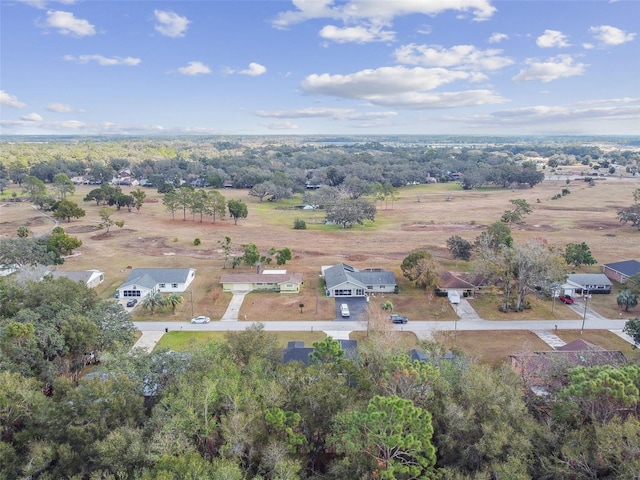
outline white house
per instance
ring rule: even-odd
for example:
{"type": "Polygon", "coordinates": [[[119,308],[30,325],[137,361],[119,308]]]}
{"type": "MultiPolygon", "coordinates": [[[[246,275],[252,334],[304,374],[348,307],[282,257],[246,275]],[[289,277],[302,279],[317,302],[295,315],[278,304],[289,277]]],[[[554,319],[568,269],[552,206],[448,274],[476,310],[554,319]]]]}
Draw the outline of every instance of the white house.
{"type": "Polygon", "coordinates": [[[104,281],[104,272],[96,269],[90,269],[92,270],[76,271],[65,271],[57,270],[49,272],[48,274],[55,278],[65,277],[77,282],[80,282],[90,288],[94,288],[104,281]]]}
{"type": "Polygon", "coordinates": [[[189,268],[137,268],[132,270],[126,280],[118,289],[119,298],[131,297],[140,298],[144,297],[153,292],[169,293],[186,291],[189,286],[195,277],[195,269],[189,268]]]}
{"type": "Polygon", "coordinates": [[[395,276],[392,272],[381,269],[368,269],[360,270],[343,263],[331,267],[325,266],[322,267],[322,275],[325,281],[325,288],[327,297],[363,297],[367,295],[378,293],[392,293],[396,292],[397,285],[395,276]]]}

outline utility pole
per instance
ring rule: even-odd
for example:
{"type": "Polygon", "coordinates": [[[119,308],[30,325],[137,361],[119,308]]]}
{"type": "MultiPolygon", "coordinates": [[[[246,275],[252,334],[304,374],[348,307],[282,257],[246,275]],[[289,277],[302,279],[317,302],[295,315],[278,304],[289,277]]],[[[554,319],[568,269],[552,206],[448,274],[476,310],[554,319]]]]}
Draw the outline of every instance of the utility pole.
{"type": "Polygon", "coordinates": [[[588,301],[590,297],[588,290],[586,295],[584,295],[585,301],[585,305],[584,309],[582,325],[580,333],[582,336],[583,332],[586,318],[587,311],[588,301]]]}

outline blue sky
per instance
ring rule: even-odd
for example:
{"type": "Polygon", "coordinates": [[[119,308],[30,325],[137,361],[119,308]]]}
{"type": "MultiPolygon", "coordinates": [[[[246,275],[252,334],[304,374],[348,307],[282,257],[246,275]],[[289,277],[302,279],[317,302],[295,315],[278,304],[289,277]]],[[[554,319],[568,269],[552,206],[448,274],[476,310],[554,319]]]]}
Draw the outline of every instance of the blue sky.
{"type": "Polygon", "coordinates": [[[0,134],[13,134],[246,134],[367,134],[578,134],[629,135],[640,134],[640,1],[340,0],[103,1],[85,0],[0,0],[0,134]]]}

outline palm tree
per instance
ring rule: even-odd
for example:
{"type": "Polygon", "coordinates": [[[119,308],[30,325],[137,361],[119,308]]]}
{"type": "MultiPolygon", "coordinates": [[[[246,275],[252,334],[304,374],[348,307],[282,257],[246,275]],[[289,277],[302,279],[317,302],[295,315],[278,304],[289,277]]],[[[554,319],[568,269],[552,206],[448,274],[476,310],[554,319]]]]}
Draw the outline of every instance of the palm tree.
{"type": "Polygon", "coordinates": [[[142,307],[149,310],[151,315],[154,315],[156,308],[161,307],[165,304],[165,300],[161,294],[157,291],[151,293],[144,298],[141,303],[142,307]]]}
{"type": "Polygon", "coordinates": [[[172,313],[173,314],[175,314],[176,308],[178,305],[182,304],[183,300],[183,298],[180,294],[176,293],[170,293],[164,300],[164,304],[170,307],[171,307],[172,313]]]}
{"type": "Polygon", "coordinates": [[[392,311],[394,307],[391,301],[388,300],[384,302],[381,305],[382,310],[386,312],[390,312],[392,311]]]}
{"type": "Polygon", "coordinates": [[[617,303],[620,307],[624,307],[624,312],[628,311],[629,307],[635,307],[638,303],[638,299],[636,294],[632,291],[628,289],[624,289],[618,296],[617,299],[617,303]]]}

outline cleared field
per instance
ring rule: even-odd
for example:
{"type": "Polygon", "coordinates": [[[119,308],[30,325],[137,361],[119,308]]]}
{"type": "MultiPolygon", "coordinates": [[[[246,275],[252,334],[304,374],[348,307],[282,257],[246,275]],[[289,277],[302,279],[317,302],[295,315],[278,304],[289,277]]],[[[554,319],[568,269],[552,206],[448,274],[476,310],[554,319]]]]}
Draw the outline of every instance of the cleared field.
{"type": "MultiPolygon", "coordinates": [[[[219,280],[223,271],[223,255],[218,242],[228,235],[239,252],[242,244],[255,243],[262,253],[272,247],[290,247],[294,258],[284,267],[290,271],[303,273],[304,287],[300,296],[249,294],[240,314],[256,321],[271,319],[325,319],[333,317],[333,301],[324,297],[318,286],[319,267],[344,261],[359,268],[380,267],[394,271],[400,283],[400,294],[390,296],[396,311],[412,318],[451,319],[456,315],[442,300],[415,289],[402,278],[399,266],[406,255],[416,249],[428,249],[442,269],[470,270],[471,264],[451,258],[444,242],[454,234],[473,242],[486,226],[498,220],[504,211],[511,207],[509,200],[523,197],[533,206],[533,213],[527,217],[527,226],[512,231],[516,243],[538,238],[560,248],[571,242],[586,241],[599,263],[637,258],[640,242],[640,232],[628,226],[621,226],[615,217],[619,209],[632,203],[632,191],[640,186],[640,179],[608,178],[591,187],[580,179],[567,185],[564,180],[547,181],[533,188],[461,190],[456,184],[419,185],[400,189],[400,199],[387,206],[378,202],[377,221],[346,230],[322,224],[323,212],[296,209],[292,206],[301,202],[300,198],[282,204],[267,202],[260,203],[244,190],[222,190],[227,199],[238,198],[248,203],[249,216],[235,224],[228,216],[213,223],[208,219],[192,219],[190,213],[176,212],[175,219],[165,210],[159,194],[150,188],[140,213],[123,210],[113,214],[113,219],[126,221],[123,229],[113,227],[108,234],[98,229],[100,205],[82,200],[91,187],[82,185],[71,198],[87,210],[84,218],[62,223],[66,231],[82,240],[84,245],[60,268],[67,270],[97,268],[105,271],[106,280],[97,290],[104,298],[111,297],[132,267],[192,267],[198,270],[191,294],[186,294],[175,315],[160,311],[152,319],[183,321],[193,315],[204,314],[218,320],[224,311],[230,296],[221,292],[219,280]],[[296,217],[307,221],[308,230],[293,230],[296,217]],[[569,188],[571,193],[557,200],[550,199],[564,188],[569,188]],[[196,237],[202,241],[197,247],[192,243],[196,237]],[[306,305],[300,314],[299,303],[306,305]]],[[[0,202],[0,237],[15,236],[18,226],[25,225],[35,234],[49,231],[55,224],[27,203],[0,202]]],[[[614,295],[602,295],[591,304],[609,314],[617,311],[614,295]]],[[[525,314],[537,318],[549,317],[550,302],[533,302],[534,308],[525,314]]],[[[564,306],[556,304],[555,318],[575,318],[564,306]]],[[[489,307],[480,314],[485,318],[497,318],[497,310],[489,307]]],[[[151,319],[149,315],[139,309],[135,320],[151,319]]],[[[637,307],[624,316],[640,315],[637,307]]],[[[585,271],[601,271],[595,265],[585,271]]],[[[4,196],[18,190],[12,186],[4,196]]],[[[252,271],[244,266],[236,271],[252,271]]]]}

